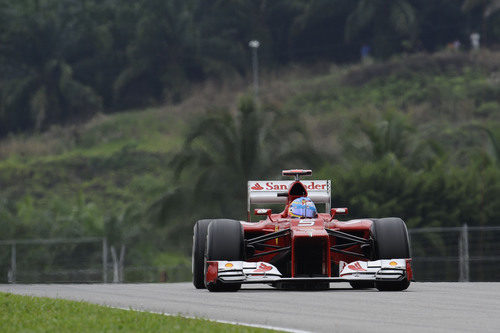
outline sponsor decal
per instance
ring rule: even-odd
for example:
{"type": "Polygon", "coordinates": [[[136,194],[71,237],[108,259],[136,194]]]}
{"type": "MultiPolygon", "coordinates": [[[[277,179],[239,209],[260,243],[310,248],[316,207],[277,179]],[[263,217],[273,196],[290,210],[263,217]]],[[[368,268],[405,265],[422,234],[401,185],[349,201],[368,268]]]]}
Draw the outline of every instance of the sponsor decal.
{"type": "Polygon", "coordinates": [[[305,220],[307,219],[301,219],[298,224],[298,226],[314,226],[316,220],[311,219],[305,220]]]}
{"type": "Polygon", "coordinates": [[[313,182],[309,183],[311,184],[304,184],[307,190],[325,190],[327,188],[327,184],[320,184],[313,182]]]}
{"type": "MultiPolygon", "coordinates": [[[[289,186],[294,182],[288,181],[271,181],[263,182],[262,186],[259,181],[249,188],[253,191],[288,191],[289,186]]],[[[308,191],[325,191],[328,189],[328,185],[326,181],[303,181],[301,182],[308,191]]]]}
{"type": "Polygon", "coordinates": [[[366,269],[362,267],[359,263],[360,262],[356,262],[353,264],[351,264],[347,266],[350,270],[359,271],[366,271],[366,269]]]}
{"type": "Polygon", "coordinates": [[[272,266],[266,265],[263,263],[261,263],[259,267],[255,270],[252,272],[257,273],[262,273],[266,272],[270,270],[272,270],[272,266]]]}
{"type": "Polygon", "coordinates": [[[255,184],[255,185],[250,188],[253,190],[263,190],[264,188],[258,183],[255,184]]]}
{"type": "MultiPolygon", "coordinates": [[[[302,182],[302,183],[307,190],[325,190],[327,185],[328,184],[321,184],[315,183],[314,181],[310,183],[302,182]]],[[[288,185],[286,184],[275,184],[272,182],[266,182],[265,185],[265,189],[268,190],[288,190],[288,185]]]]}
{"type": "Polygon", "coordinates": [[[340,274],[345,267],[346,267],[347,263],[343,261],[339,261],[339,277],[340,275],[340,274]]]}
{"type": "Polygon", "coordinates": [[[266,185],[266,190],[288,190],[288,185],[286,184],[275,184],[272,182],[266,182],[265,187],[266,185]]]}
{"type": "Polygon", "coordinates": [[[226,263],[225,266],[227,268],[232,268],[233,266],[233,264],[231,263],[226,263]]]}
{"type": "Polygon", "coordinates": [[[391,266],[397,266],[398,265],[397,262],[393,261],[392,261],[388,264],[391,266]]]}
{"type": "MultiPolygon", "coordinates": [[[[275,231],[276,233],[279,229],[279,227],[276,223],[275,227],[275,231]]],[[[276,238],[275,241],[276,245],[278,245],[278,238],[276,238]]]]}

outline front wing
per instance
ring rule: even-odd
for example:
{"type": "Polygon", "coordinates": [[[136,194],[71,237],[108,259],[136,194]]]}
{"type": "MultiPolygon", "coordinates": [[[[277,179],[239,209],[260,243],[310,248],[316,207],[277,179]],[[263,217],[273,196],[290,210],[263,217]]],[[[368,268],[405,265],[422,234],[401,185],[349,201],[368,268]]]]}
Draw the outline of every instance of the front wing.
{"type": "Polygon", "coordinates": [[[259,283],[270,284],[286,282],[287,283],[305,283],[372,281],[400,281],[405,279],[409,281],[413,279],[411,264],[411,259],[386,259],[374,261],[359,261],[348,263],[340,262],[339,269],[339,277],[303,277],[283,278],[282,275],[276,267],[266,262],[222,261],[207,261],[206,273],[205,280],[207,284],[216,283],[228,284],[237,283],[259,283]]]}

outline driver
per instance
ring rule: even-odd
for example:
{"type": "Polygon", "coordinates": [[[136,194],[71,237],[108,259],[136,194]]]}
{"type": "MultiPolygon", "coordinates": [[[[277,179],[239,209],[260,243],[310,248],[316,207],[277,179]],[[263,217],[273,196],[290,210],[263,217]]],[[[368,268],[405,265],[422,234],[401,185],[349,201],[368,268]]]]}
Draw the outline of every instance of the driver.
{"type": "Polygon", "coordinates": [[[288,214],[290,217],[297,218],[312,218],[317,216],[317,211],[315,206],[312,200],[306,197],[301,197],[292,201],[289,207],[288,214]]]}

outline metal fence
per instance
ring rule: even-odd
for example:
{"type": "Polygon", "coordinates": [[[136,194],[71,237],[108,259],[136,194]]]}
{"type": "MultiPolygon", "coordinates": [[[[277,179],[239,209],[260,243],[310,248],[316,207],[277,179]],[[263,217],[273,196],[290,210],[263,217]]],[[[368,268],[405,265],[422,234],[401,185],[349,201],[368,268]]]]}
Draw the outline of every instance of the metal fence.
{"type": "MultiPolygon", "coordinates": [[[[8,240],[0,241],[0,283],[36,283],[67,282],[75,283],[82,282],[145,282],[188,281],[191,276],[191,268],[185,264],[172,267],[133,266],[126,264],[125,247],[116,250],[108,245],[105,238],[87,237],[85,238],[18,240],[8,240]]],[[[409,229],[415,280],[420,281],[500,281],[500,227],[470,227],[463,225],[462,227],[409,229]]]]}
{"type": "Polygon", "coordinates": [[[415,277],[416,281],[500,281],[500,227],[468,227],[465,223],[462,227],[440,228],[430,228],[410,229],[409,231],[415,277]]]}
{"type": "Polygon", "coordinates": [[[84,283],[111,282],[115,283],[126,282],[147,282],[186,281],[191,278],[191,267],[187,264],[178,264],[171,267],[135,266],[126,264],[126,247],[123,245],[117,248],[108,245],[106,238],[98,237],[37,239],[21,240],[0,240],[0,283],[84,283]]]}
{"type": "Polygon", "coordinates": [[[100,282],[107,281],[108,272],[107,243],[105,238],[99,237],[86,237],[80,238],[36,239],[22,240],[0,240],[0,283],[33,283],[42,282],[46,283],[57,282],[62,283],[75,282],[100,282]]]}

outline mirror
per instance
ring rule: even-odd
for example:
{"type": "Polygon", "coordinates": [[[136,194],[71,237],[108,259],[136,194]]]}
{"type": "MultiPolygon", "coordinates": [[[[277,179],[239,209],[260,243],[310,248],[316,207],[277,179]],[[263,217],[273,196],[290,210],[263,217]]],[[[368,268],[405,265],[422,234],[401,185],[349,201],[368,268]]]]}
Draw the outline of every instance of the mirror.
{"type": "Polygon", "coordinates": [[[266,215],[270,216],[271,214],[271,209],[255,209],[254,212],[255,215],[266,215]]]}
{"type": "Polygon", "coordinates": [[[337,214],[348,214],[348,208],[332,208],[330,213],[332,218],[337,214]]]}

